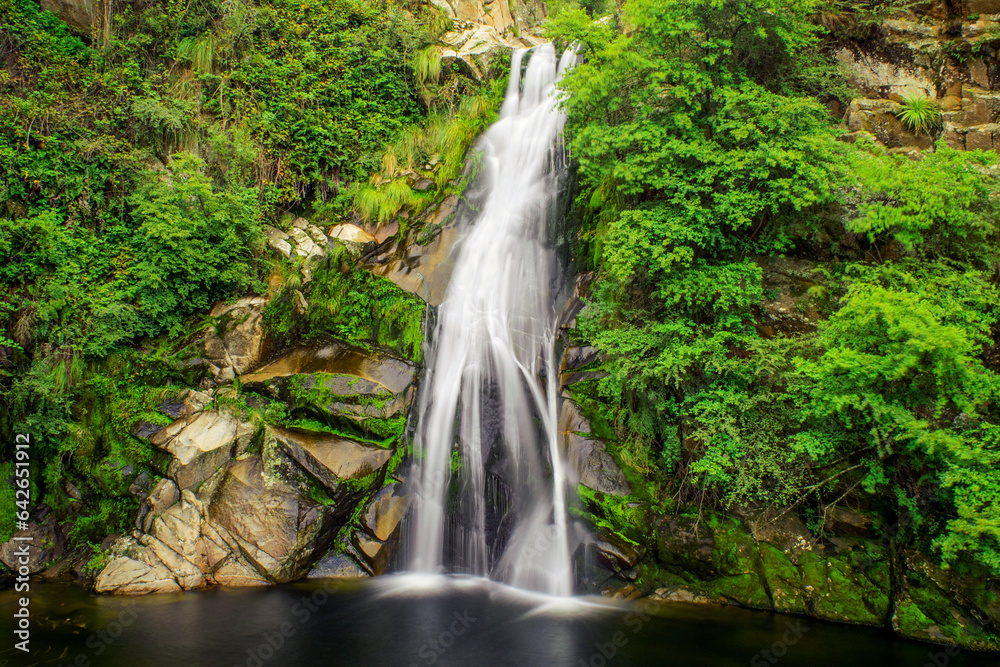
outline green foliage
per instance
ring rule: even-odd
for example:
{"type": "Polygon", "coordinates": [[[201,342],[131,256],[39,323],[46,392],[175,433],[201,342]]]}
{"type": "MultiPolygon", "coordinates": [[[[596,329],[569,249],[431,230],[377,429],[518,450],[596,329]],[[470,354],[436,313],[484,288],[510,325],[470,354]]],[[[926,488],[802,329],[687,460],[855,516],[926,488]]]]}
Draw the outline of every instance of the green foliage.
{"type": "Polygon", "coordinates": [[[985,565],[996,575],[1000,576],[1000,445],[998,425],[985,423],[980,426],[969,429],[957,446],[951,450],[946,469],[941,477],[944,486],[952,492],[957,516],[947,522],[947,532],[936,539],[935,546],[941,550],[944,561],[949,563],[958,561],[968,554],[985,565]]]}
{"type": "Polygon", "coordinates": [[[264,316],[272,330],[287,334],[294,331],[306,340],[327,337],[333,337],[363,346],[377,345],[389,348],[408,358],[419,361],[421,354],[425,305],[420,298],[401,289],[391,282],[354,266],[344,246],[333,246],[327,266],[317,269],[302,294],[309,307],[304,313],[296,313],[295,290],[287,290],[270,304],[264,316]]]}
{"type": "MultiPolygon", "coordinates": [[[[632,0],[612,19],[595,24],[581,8],[562,2],[547,31],[560,44],[582,43],[588,58],[565,77],[567,129],[581,185],[575,210],[598,277],[590,303],[578,319],[580,336],[607,355],[595,388],[620,439],[619,459],[676,490],[677,497],[722,505],[790,505],[818,517],[846,497],[886,507],[907,527],[896,538],[938,548],[946,563],[972,558],[998,572],[997,476],[995,328],[996,156],[954,151],[941,144],[917,161],[863,144],[836,143],[825,111],[813,95],[841,90],[820,55],[819,31],[868,33],[875,14],[900,8],[853,3],[831,10],[851,17],[854,27],[822,18],[829,5],[762,0],[678,1],[632,0]],[[767,257],[780,253],[833,262],[822,281],[801,288],[827,319],[813,335],[777,334],[766,325],[762,303],[799,294],[765,293],[762,269],[777,270],[767,257]]],[[[937,110],[909,102],[915,130],[929,130],[937,110]]]]}
{"type": "Polygon", "coordinates": [[[940,115],[934,101],[926,97],[913,96],[904,99],[901,106],[901,110],[898,116],[902,123],[916,133],[928,131],[939,123],[940,115]]]}
{"type": "Polygon", "coordinates": [[[625,5],[623,21],[632,30],[613,36],[609,27],[584,29],[583,12],[564,8],[550,34],[565,25],[567,41],[584,40],[593,52],[566,77],[568,130],[584,189],[577,201],[585,211],[584,232],[607,274],[581,324],[584,336],[612,357],[599,390],[611,401],[620,432],[652,449],[651,466],[667,469],[682,460],[680,444],[693,429],[711,454],[690,472],[710,485],[733,479],[735,462],[748,461],[777,470],[783,464],[775,441],[749,443],[757,424],[773,422],[766,393],[753,400],[757,375],[767,372],[770,357],[751,368],[743,360],[759,347],[751,310],[762,298],[761,269],[745,255],[787,249],[820,228],[819,211],[837,200],[836,186],[844,177],[836,163],[844,148],[835,141],[822,106],[796,89],[807,85],[812,66],[802,54],[817,45],[816,27],[808,21],[813,4],[776,2],[658,3],[641,0],[625,5]],[[738,415],[745,403],[762,406],[759,414],[738,415]],[[760,450],[757,459],[740,456],[743,445],[760,450]],[[704,415],[687,425],[681,415],[704,415]]]}
{"type": "Polygon", "coordinates": [[[964,551],[1000,574],[997,514],[996,449],[995,401],[1000,387],[1000,376],[982,360],[983,347],[992,343],[992,330],[1000,317],[996,310],[998,288],[981,273],[970,268],[939,263],[903,264],[853,270],[853,283],[842,299],[839,310],[820,328],[819,336],[795,361],[802,382],[802,405],[805,429],[792,440],[792,448],[820,462],[849,458],[866,472],[859,482],[868,491],[895,494],[917,524],[924,521],[948,561],[964,551]],[[934,501],[953,503],[958,516],[936,529],[929,514],[934,501]],[[943,489],[914,495],[913,481],[929,472],[939,477],[943,489]]]}
{"type": "Polygon", "coordinates": [[[942,142],[933,153],[924,154],[918,162],[898,155],[889,155],[882,149],[865,147],[855,153],[852,168],[859,196],[858,215],[846,224],[850,231],[866,235],[870,241],[878,243],[893,237],[905,250],[931,257],[952,257],[987,265],[994,261],[997,198],[1000,188],[995,168],[997,155],[980,151],[960,152],[946,146],[942,142]]]}
{"type": "Polygon", "coordinates": [[[807,410],[816,418],[835,418],[859,446],[882,458],[898,453],[934,457],[944,456],[956,435],[950,425],[960,412],[972,419],[981,413],[1000,387],[997,376],[986,369],[980,356],[983,347],[991,338],[991,325],[998,320],[992,309],[998,292],[979,272],[954,269],[944,264],[900,265],[888,264],[870,270],[856,268],[857,279],[842,299],[838,310],[822,325],[816,343],[821,352],[817,357],[797,359],[798,372],[809,381],[807,410]]]}
{"type": "Polygon", "coordinates": [[[354,210],[365,221],[380,224],[386,224],[404,212],[414,215],[419,214],[432,203],[441,198],[441,193],[464,169],[466,155],[474,140],[495,120],[503,92],[502,82],[498,79],[488,92],[464,97],[456,108],[433,112],[423,125],[413,125],[403,130],[383,154],[380,171],[374,174],[368,184],[359,184],[353,195],[354,210]],[[434,185],[422,191],[414,189],[415,182],[423,179],[432,180],[434,185]]]}
{"type": "Polygon", "coordinates": [[[141,241],[136,250],[136,263],[130,279],[134,281],[130,295],[136,299],[138,311],[152,323],[140,332],[154,336],[164,329],[175,335],[183,331],[183,318],[208,308],[214,302],[231,294],[263,287],[254,277],[256,272],[251,262],[261,243],[255,193],[249,188],[218,190],[203,173],[204,162],[191,156],[176,155],[163,174],[152,174],[131,199],[141,241]]]}
{"type": "Polygon", "coordinates": [[[0,540],[9,541],[15,532],[16,513],[14,475],[15,466],[13,461],[0,463],[0,510],[4,511],[4,515],[0,520],[0,540]]]}
{"type": "MultiPolygon", "coordinates": [[[[193,318],[215,302],[262,289],[261,220],[308,199],[333,199],[337,215],[346,212],[344,191],[378,167],[384,148],[402,128],[417,124],[428,112],[420,102],[425,87],[449,104],[469,87],[447,80],[429,47],[451,22],[434,6],[340,0],[208,1],[160,0],[116,6],[109,25],[85,41],[33,0],[0,0],[0,293],[0,435],[10,444],[12,431],[32,433],[39,445],[33,479],[47,502],[59,511],[68,505],[63,483],[73,482],[86,498],[74,539],[99,542],[108,532],[125,530],[136,500],[125,492],[132,478],[149,467],[151,447],[128,433],[136,420],[162,421],[149,402],[173,385],[197,382],[196,374],[180,366],[179,351],[148,339],[163,334],[182,340],[193,329],[193,318]]],[[[325,315],[310,314],[311,325],[358,340],[394,346],[419,355],[423,305],[390,291],[388,283],[353,271],[350,277],[311,286],[325,315]]]]}
{"type": "Polygon", "coordinates": [[[838,38],[845,39],[867,38],[881,25],[884,20],[909,9],[919,3],[915,0],[832,0],[819,6],[816,21],[838,38]]]}

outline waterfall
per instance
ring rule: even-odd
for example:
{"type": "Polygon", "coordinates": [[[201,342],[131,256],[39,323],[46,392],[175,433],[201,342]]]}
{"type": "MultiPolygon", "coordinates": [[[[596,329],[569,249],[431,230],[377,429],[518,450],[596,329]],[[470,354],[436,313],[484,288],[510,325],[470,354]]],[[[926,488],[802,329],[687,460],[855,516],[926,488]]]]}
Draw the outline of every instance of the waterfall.
{"type": "Polygon", "coordinates": [[[483,200],[462,238],[445,301],[439,307],[437,324],[428,351],[428,370],[418,406],[415,442],[420,468],[414,519],[411,569],[418,572],[458,571],[497,578],[516,586],[559,595],[571,594],[573,580],[566,525],[565,473],[558,446],[557,415],[558,367],[555,352],[558,269],[547,223],[556,208],[560,170],[565,163],[561,135],[565,120],[555,97],[555,82],[576,57],[569,49],[557,63],[554,46],[546,43],[530,52],[519,50],[512,55],[510,81],[499,118],[479,141],[477,187],[482,186],[483,200]],[[520,74],[524,57],[529,58],[522,84],[520,74]]]}

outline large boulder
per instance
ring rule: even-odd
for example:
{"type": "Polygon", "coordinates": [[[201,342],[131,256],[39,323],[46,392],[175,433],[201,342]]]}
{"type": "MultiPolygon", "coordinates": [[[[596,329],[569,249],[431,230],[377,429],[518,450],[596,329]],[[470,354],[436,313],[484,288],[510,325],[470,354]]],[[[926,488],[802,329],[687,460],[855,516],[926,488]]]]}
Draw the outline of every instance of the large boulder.
{"type": "Polygon", "coordinates": [[[395,394],[403,393],[414,381],[416,369],[406,361],[382,353],[370,352],[336,341],[295,348],[285,353],[273,361],[242,378],[244,384],[253,391],[270,386],[281,387],[290,377],[316,373],[351,376],[372,383],[374,387],[395,394]]]}
{"type": "Polygon", "coordinates": [[[204,481],[248,446],[253,433],[253,426],[239,420],[231,413],[220,411],[206,411],[176,422],[157,433],[149,440],[157,447],[167,452],[171,456],[164,472],[175,481],[180,489],[191,488],[204,481]]]}
{"type": "Polygon", "coordinates": [[[307,411],[311,416],[339,429],[357,432],[362,435],[374,434],[378,439],[399,435],[405,424],[405,417],[414,393],[416,368],[408,362],[383,352],[371,352],[336,342],[320,344],[293,349],[257,371],[244,377],[244,385],[248,390],[280,400],[295,408],[307,411]]]}
{"type": "Polygon", "coordinates": [[[352,224],[346,223],[333,226],[327,232],[331,239],[335,239],[344,245],[352,256],[358,257],[367,252],[374,249],[377,244],[375,237],[359,227],[352,224]]]}
{"type": "Polygon", "coordinates": [[[298,494],[286,482],[266,476],[263,462],[259,456],[253,455],[232,463],[213,496],[209,509],[209,517],[216,524],[226,529],[238,545],[243,556],[261,574],[271,581],[280,583],[297,579],[308,573],[314,553],[323,546],[321,536],[328,527],[330,512],[327,507],[298,494]]]}
{"type": "Polygon", "coordinates": [[[362,266],[376,275],[387,278],[401,288],[415,294],[431,305],[440,305],[444,299],[457,254],[454,249],[461,237],[456,215],[459,205],[458,197],[450,196],[421,219],[427,229],[431,229],[430,233],[411,231],[406,237],[379,248],[377,252],[364,258],[362,266]]]}
{"type": "Polygon", "coordinates": [[[258,296],[241,299],[234,304],[219,303],[209,312],[213,324],[208,333],[199,343],[201,358],[206,362],[215,382],[221,384],[232,381],[235,376],[243,374],[258,363],[265,352],[265,333],[262,320],[263,313],[268,301],[268,297],[258,296]]]}
{"type": "Polygon", "coordinates": [[[362,479],[376,472],[386,464],[392,455],[392,450],[325,433],[295,429],[286,429],[278,427],[270,427],[265,442],[267,447],[277,447],[330,492],[335,494],[342,490],[343,481],[362,479]]]}
{"type": "Polygon", "coordinates": [[[264,464],[261,455],[246,455],[231,462],[204,482],[197,495],[187,489],[180,491],[178,500],[164,510],[161,506],[176,496],[176,488],[164,479],[151,491],[143,532],[136,531],[135,537],[119,538],[110,550],[111,562],[98,576],[95,584],[98,593],[139,594],[195,589],[209,585],[254,586],[297,580],[309,572],[316,558],[329,548],[340,522],[346,521],[357,506],[359,498],[351,497],[352,504],[330,507],[313,500],[264,464]]]}
{"type": "Polygon", "coordinates": [[[114,594],[142,594],[195,589],[211,584],[231,586],[255,586],[269,584],[270,580],[250,565],[242,554],[237,541],[226,528],[208,519],[206,506],[190,491],[185,490],[178,501],[165,511],[154,515],[147,531],[136,538],[120,538],[111,549],[112,560],[97,577],[95,587],[98,592],[114,594]]]}
{"type": "Polygon", "coordinates": [[[631,487],[626,476],[607,450],[605,441],[593,436],[591,426],[576,403],[570,400],[563,400],[558,429],[562,444],[562,449],[566,454],[569,470],[574,480],[593,490],[616,496],[628,496],[631,492],[631,487]]]}
{"type": "Polygon", "coordinates": [[[390,483],[379,491],[368,504],[362,516],[362,525],[373,537],[382,542],[386,542],[395,536],[410,506],[411,498],[404,490],[401,483],[390,483]]]}

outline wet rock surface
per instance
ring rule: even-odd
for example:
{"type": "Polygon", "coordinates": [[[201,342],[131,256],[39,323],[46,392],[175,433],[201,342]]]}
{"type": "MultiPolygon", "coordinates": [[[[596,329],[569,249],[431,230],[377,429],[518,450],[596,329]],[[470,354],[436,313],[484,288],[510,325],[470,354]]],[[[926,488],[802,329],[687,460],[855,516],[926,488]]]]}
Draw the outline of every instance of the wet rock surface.
{"type": "Polygon", "coordinates": [[[389,239],[374,251],[362,258],[362,265],[376,275],[386,278],[405,290],[415,294],[432,306],[439,305],[444,300],[456,256],[455,249],[462,235],[456,217],[459,201],[456,196],[450,196],[421,219],[425,226],[420,230],[413,230],[401,239],[389,239]]]}
{"type": "Polygon", "coordinates": [[[245,451],[253,430],[228,412],[209,411],[198,413],[186,419],[180,420],[163,429],[151,438],[151,443],[169,454],[170,458],[164,472],[182,489],[190,488],[206,480],[233,457],[245,451]]]}

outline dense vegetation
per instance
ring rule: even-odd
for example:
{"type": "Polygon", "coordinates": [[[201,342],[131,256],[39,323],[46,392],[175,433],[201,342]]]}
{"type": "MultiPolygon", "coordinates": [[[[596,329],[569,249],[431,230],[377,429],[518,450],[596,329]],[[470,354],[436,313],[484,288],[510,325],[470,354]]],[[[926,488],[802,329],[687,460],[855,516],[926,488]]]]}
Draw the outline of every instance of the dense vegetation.
{"type": "MultiPolygon", "coordinates": [[[[302,285],[301,266],[279,265],[264,255],[263,223],[287,226],[293,213],[310,212],[318,223],[350,216],[371,172],[383,167],[386,146],[431,119],[448,135],[448,120],[456,119],[442,180],[453,179],[460,170],[462,153],[493,110],[463,99],[492,100],[493,89],[441,72],[440,61],[427,57],[427,48],[451,23],[432,4],[335,0],[288,2],[146,0],[122,4],[91,33],[75,32],[33,0],[0,0],[0,427],[2,460],[11,460],[14,431],[35,435],[33,478],[37,497],[60,511],[77,495],[87,504],[73,539],[97,541],[110,532],[125,530],[135,499],[126,492],[131,481],[149,466],[151,446],[130,433],[136,420],[165,421],[153,407],[178,388],[198,385],[200,369],[185,364],[194,338],[212,325],[205,316],[213,302],[266,291],[268,275],[279,274],[278,288],[289,295],[302,285]]],[[[315,307],[305,316],[292,312],[288,295],[279,297],[269,315],[286,337],[336,335],[358,343],[392,346],[411,356],[419,355],[423,305],[385,281],[357,269],[343,252],[324,266],[304,292],[315,307]]],[[[7,511],[0,525],[0,541],[9,534],[14,515],[7,511]]]]}
{"type": "Polygon", "coordinates": [[[623,443],[623,456],[658,484],[655,495],[712,507],[793,505],[820,533],[827,510],[841,502],[876,512],[897,526],[895,541],[938,552],[945,563],[974,562],[1000,575],[1000,461],[997,358],[996,155],[954,152],[941,142],[919,161],[887,153],[868,142],[840,143],[823,101],[843,92],[822,56],[826,2],[795,0],[633,0],[595,24],[602,7],[562,3],[549,29],[555,39],[584,44],[587,59],[565,80],[568,131],[582,189],[575,208],[600,279],[582,326],[582,336],[606,354],[608,376],[589,389],[603,404],[623,443]],[[763,303],[776,298],[766,284],[784,265],[812,267],[798,277],[809,286],[795,307],[814,315],[804,327],[769,326],[763,303]]]}

